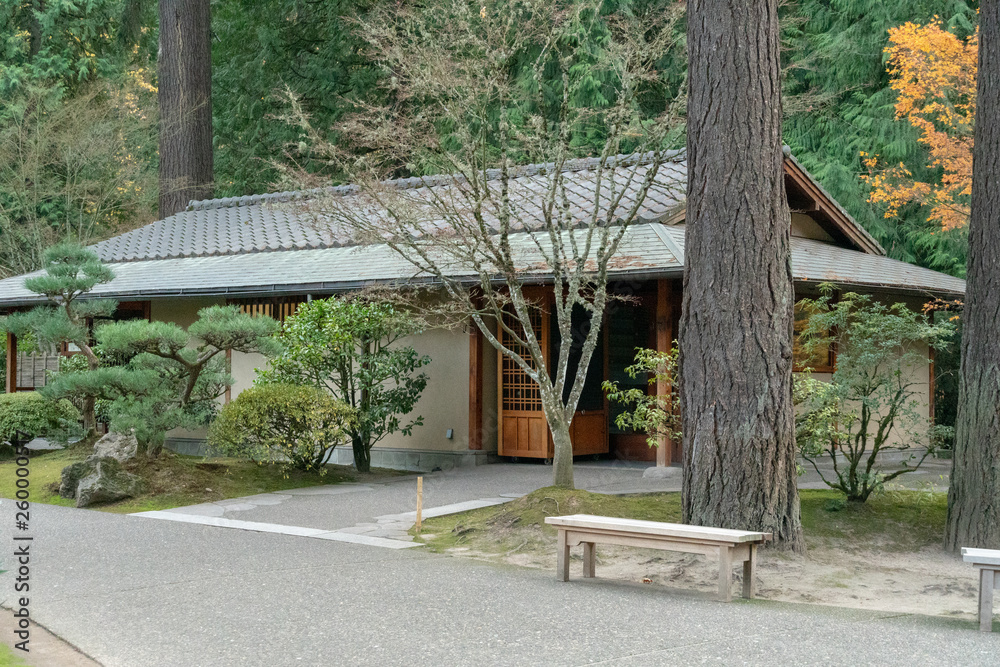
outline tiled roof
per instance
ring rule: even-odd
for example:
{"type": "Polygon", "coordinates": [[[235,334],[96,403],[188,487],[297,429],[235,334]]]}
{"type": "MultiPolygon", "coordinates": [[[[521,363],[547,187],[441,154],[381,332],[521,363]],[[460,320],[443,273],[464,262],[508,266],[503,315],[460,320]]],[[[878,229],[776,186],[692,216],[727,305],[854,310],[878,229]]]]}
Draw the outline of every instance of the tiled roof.
{"type": "MultiPolygon", "coordinates": [[[[385,246],[355,246],[350,236],[313,223],[317,215],[296,204],[304,202],[330,202],[329,196],[337,197],[337,205],[365,205],[354,186],[342,186],[318,191],[280,193],[194,202],[184,212],[97,244],[94,248],[116,273],[115,280],[94,290],[92,295],[120,298],[151,298],[187,295],[251,295],[342,291],[380,282],[423,280],[413,266],[385,246]]],[[[883,257],[877,244],[868,252],[802,238],[792,238],[792,268],[796,281],[836,283],[936,295],[962,295],[966,286],[962,280],[883,257]]],[[[682,154],[676,154],[663,166],[611,268],[612,275],[654,277],[680,274],[683,267],[684,225],[669,225],[682,217],[686,168],[682,154]]],[[[532,165],[516,169],[510,193],[523,225],[531,229],[540,220],[540,188],[549,182],[544,174],[552,165],[532,165]]],[[[573,217],[582,223],[591,215],[596,163],[595,159],[574,160],[565,170],[573,217]]],[[[385,184],[420,206],[429,196],[452,197],[463,186],[448,175],[392,181],[385,184]]],[[[545,275],[534,240],[523,232],[511,236],[512,245],[519,248],[519,263],[526,274],[545,275]]],[[[23,288],[24,275],[0,281],[0,306],[23,305],[41,300],[23,288]]],[[[626,173],[636,172],[639,181],[646,168],[640,156],[638,169],[621,169],[616,181],[631,197],[638,183],[625,184],[626,173]]],[[[857,224],[843,212],[849,226],[857,224]]],[[[859,236],[871,238],[858,226],[859,236]]]]}
{"type": "MultiPolygon", "coordinates": [[[[198,257],[284,250],[331,248],[354,244],[351,235],[317,223],[316,207],[336,196],[338,205],[363,210],[366,205],[354,186],[341,186],[319,190],[278,193],[192,202],[187,210],[146,226],[96,244],[93,248],[105,262],[121,262],[188,257],[198,257]]],[[[681,153],[672,153],[669,161],[661,166],[639,213],[639,221],[659,220],[678,209],[684,199],[686,166],[681,153]]],[[[550,178],[543,175],[552,166],[541,164],[516,168],[510,183],[510,198],[517,210],[520,223],[529,227],[541,221],[541,195],[550,178]]],[[[592,213],[597,161],[589,158],[571,161],[564,167],[566,190],[574,220],[583,224],[592,213]]],[[[449,176],[430,176],[388,181],[384,185],[398,191],[408,200],[419,205],[435,197],[455,201],[462,184],[449,176]]],[[[627,191],[621,205],[630,203],[648,168],[645,157],[624,158],[615,172],[616,184],[627,191]]],[[[498,173],[491,171],[488,176],[493,187],[499,187],[498,173]]],[[[606,187],[610,180],[605,174],[602,184],[606,187]]]]}
{"type": "MultiPolygon", "coordinates": [[[[92,296],[123,299],[156,298],[205,295],[231,297],[287,293],[323,293],[356,289],[376,283],[415,282],[428,279],[416,273],[414,267],[385,246],[358,246],[279,252],[179,258],[109,264],[116,274],[114,281],[93,289],[92,296]]],[[[960,296],[964,293],[966,281],[882,256],[868,254],[811,239],[792,238],[792,273],[797,282],[833,282],[843,285],[935,296],[960,296]]],[[[610,272],[612,280],[678,276],[683,270],[684,227],[645,222],[630,228],[610,272]]],[[[25,305],[43,300],[23,287],[24,275],[0,281],[0,306],[25,305]]],[[[513,236],[514,247],[520,247],[526,274],[543,275],[526,234],[513,236]]]]}

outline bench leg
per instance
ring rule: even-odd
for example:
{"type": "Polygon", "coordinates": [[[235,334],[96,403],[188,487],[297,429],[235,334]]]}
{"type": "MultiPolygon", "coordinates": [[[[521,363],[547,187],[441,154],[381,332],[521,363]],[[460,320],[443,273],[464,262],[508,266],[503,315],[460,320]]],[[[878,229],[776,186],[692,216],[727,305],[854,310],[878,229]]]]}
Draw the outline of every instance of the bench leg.
{"type": "Polygon", "coordinates": [[[731,601],[731,591],[732,569],[731,548],[719,546],[719,597],[720,601],[728,602],[731,601]]]}
{"type": "Polygon", "coordinates": [[[755,586],[756,564],[757,557],[756,554],[757,544],[750,544],[749,547],[748,559],[743,562],[743,588],[742,593],[744,598],[751,599],[755,597],[755,586]]]}
{"type": "Polygon", "coordinates": [[[983,632],[992,632],[993,605],[993,595],[995,574],[994,570],[985,568],[980,568],[979,612],[980,630],[983,632]]]}
{"type": "Polygon", "coordinates": [[[557,579],[564,582],[569,581],[569,547],[567,539],[567,534],[565,530],[558,530],[557,560],[557,579]]]}
{"type": "Polygon", "coordinates": [[[583,576],[586,578],[594,578],[596,569],[595,544],[591,542],[585,542],[583,545],[584,549],[583,558],[583,576]]]}

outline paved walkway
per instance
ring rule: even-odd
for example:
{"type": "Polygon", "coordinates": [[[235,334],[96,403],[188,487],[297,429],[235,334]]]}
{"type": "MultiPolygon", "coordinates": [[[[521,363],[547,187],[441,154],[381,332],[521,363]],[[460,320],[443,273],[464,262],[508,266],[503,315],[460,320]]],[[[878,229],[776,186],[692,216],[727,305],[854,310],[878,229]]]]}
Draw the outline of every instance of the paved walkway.
{"type": "MultiPolygon", "coordinates": [[[[415,522],[416,487],[415,475],[369,484],[344,484],[297,489],[158,511],[137,513],[140,517],[361,544],[392,549],[418,547],[408,532],[415,522]]],[[[544,465],[497,464],[424,475],[424,517],[429,518],[508,502],[534,490],[551,484],[552,468],[544,465]]],[[[670,467],[663,478],[649,479],[642,477],[646,466],[615,463],[580,463],[575,468],[576,487],[600,493],[630,493],[680,490],[682,470],[670,467]]]]}
{"type": "MultiPolygon", "coordinates": [[[[143,517],[228,528],[290,535],[394,549],[416,547],[408,533],[415,520],[416,488],[414,475],[371,484],[345,484],[304,488],[139,514],[143,517]]],[[[424,517],[428,518],[507,502],[551,483],[552,467],[538,464],[511,464],[507,463],[452,470],[424,475],[424,517]]],[[[576,486],[590,491],[612,494],[681,491],[682,470],[677,467],[667,469],[663,477],[644,478],[645,464],[613,462],[577,462],[574,467],[576,486]]],[[[951,461],[932,460],[920,470],[899,479],[910,488],[933,488],[944,491],[951,461]]],[[[809,469],[800,479],[800,488],[827,488],[815,470],[809,469]]],[[[822,466],[826,475],[832,475],[832,468],[822,466]]]]}
{"type": "MultiPolygon", "coordinates": [[[[34,619],[107,667],[347,665],[475,665],[769,665],[997,665],[1000,636],[978,633],[974,622],[760,601],[723,604],[682,590],[605,580],[557,582],[552,573],[434,555],[419,549],[389,550],[339,542],[234,530],[36,504],[31,513],[33,534],[30,609],[34,619]]],[[[10,501],[0,505],[0,542],[10,546],[13,515],[10,501]]],[[[14,596],[11,572],[0,575],[0,599],[9,606],[14,596]]]]}

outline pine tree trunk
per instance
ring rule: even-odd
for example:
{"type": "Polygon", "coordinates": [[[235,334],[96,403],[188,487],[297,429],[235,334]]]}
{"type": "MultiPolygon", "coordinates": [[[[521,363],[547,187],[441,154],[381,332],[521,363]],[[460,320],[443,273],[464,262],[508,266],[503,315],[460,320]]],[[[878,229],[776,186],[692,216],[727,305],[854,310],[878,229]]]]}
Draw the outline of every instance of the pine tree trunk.
{"type": "Polygon", "coordinates": [[[955,449],[949,487],[949,509],[945,543],[948,549],[957,550],[962,547],[1000,548],[1000,338],[997,327],[1000,320],[1000,193],[995,185],[1000,169],[1000,7],[995,3],[982,3],[980,10],[979,54],[976,120],[974,131],[973,167],[966,299],[964,312],[955,449]]]}
{"type": "Polygon", "coordinates": [[[210,1],[206,0],[159,0],[159,15],[158,98],[160,113],[159,149],[159,216],[163,218],[185,209],[191,200],[210,198],[212,194],[213,168],[211,80],[210,1]]]}
{"type": "Polygon", "coordinates": [[[83,400],[81,415],[83,423],[83,428],[85,432],[85,438],[91,438],[97,435],[96,416],[96,399],[92,396],[86,396],[83,400]]]}
{"type": "Polygon", "coordinates": [[[688,4],[689,91],[688,110],[688,174],[684,297],[680,341],[684,457],[683,516],[686,523],[773,532],[776,542],[797,550],[803,548],[796,481],[796,457],[791,383],[793,287],[790,266],[790,218],[783,181],[777,0],[690,0],[688,4]]]}

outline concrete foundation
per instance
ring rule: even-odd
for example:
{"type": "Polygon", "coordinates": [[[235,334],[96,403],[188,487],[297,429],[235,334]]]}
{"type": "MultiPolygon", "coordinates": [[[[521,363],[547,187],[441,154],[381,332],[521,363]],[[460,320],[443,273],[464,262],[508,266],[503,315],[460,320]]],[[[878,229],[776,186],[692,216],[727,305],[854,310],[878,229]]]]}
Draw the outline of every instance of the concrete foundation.
{"type": "MultiPolygon", "coordinates": [[[[436,469],[445,470],[482,465],[496,460],[495,454],[484,451],[435,451],[376,447],[371,452],[371,467],[420,472],[430,472],[436,469]]],[[[168,438],[165,442],[165,447],[179,454],[197,456],[211,456],[204,439],[186,438],[168,438]]],[[[331,454],[328,463],[349,466],[353,464],[353,454],[351,446],[337,446],[331,454]]]]}

